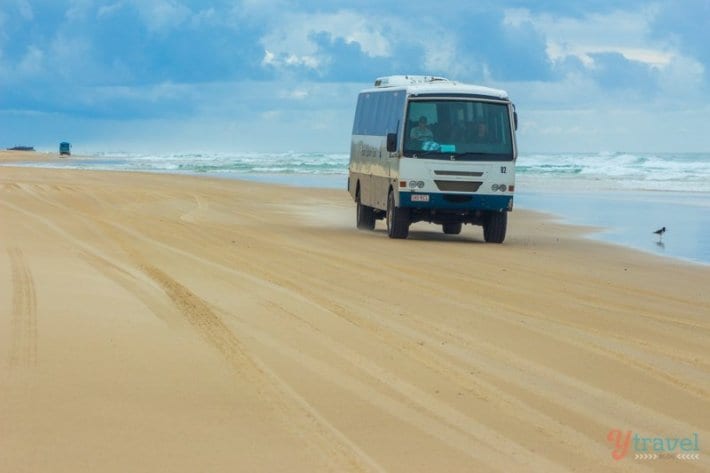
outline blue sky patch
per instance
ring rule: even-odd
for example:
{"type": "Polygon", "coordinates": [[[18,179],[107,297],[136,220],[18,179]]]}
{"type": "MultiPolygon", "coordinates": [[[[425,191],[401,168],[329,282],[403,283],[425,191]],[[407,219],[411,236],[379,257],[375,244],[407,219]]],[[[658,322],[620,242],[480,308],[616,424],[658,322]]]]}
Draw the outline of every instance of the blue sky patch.
{"type": "Polygon", "coordinates": [[[162,0],[5,0],[0,6],[0,148],[22,143],[53,149],[56,142],[68,140],[80,148],[103,149],[119,144],[133,150],[165,147],[169,150],[277,151],[347,151],[357,93],[379,76],[394,74],[430,74],[505,89],[516,103],[520,116],[519,143],[521,151],[709,151],[710,143],[705,128],[710,112],[710,54],[709,3],[705,0],[612,2],[512,1],[466,3],[442,0],[433,8],[431,2],[413,0],[407,3],[363,1],[355,9],[351,2],[334,1],[296,2],[280,0],[212,1],[162,0]]]}

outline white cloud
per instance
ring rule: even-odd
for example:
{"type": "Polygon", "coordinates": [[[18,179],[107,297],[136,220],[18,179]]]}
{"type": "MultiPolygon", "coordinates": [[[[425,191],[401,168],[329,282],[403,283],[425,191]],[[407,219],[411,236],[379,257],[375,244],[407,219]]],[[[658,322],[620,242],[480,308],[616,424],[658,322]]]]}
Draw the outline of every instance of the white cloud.
{"type": "Polygon", "coordinates": [[[313,39],[314,34],[325,33],[348,44],[358,43],[363,53],[371,57],[388,57],[391,53],[390,42],[384,33],[386,23],[380,19],[368,18],[357,13],[345,11],[326,14],[307,14],[303,13],[283,15],[272,19],[271,31],[260,40],[265,49],[263,64],[274,65],[303,65],[315,69],[328,62],[328,58],[322,57],[317,44],[313,39]]]}
{"type": "Polygon", "coordinates": [[[268,110],[260,113],[259,116],[263,121],[269,122],[279,120],[283,118],[284,114],[284,112],[280,110],[268,110]]]}
{"type": "Polygon", "coordinates": [[[290,98],[298,100],[302,100],[307,98],[310,94],[308,90],[294,90],[287,96],[290,98]]]}
{"type": "Polygon", "coordinates": [[[707,100],[698,93],[702,88],[705,71],[703,65],[694,59],[682,56],[677,56],[671,61],[667,67],[660,71],[660,85],[666,95],[676,102],[682,97],[695,102],[702,102],[707,100]]]}
{"type": "Polygon", "coordinates": [[[86,88],[82,89],[81,99],[86,103],[109,103],[119,101],[139,101],[145,103],[156,103],[168,100],[190,100],[195,92],[193,88],[187,85],[167,82],[147,86],[139,87],[117,86],[107,86],[86,88]]]}
{"type": "Polygon", "coordinates": [[[174,28],[180,25],[190,17],[192,13],[190,9],[177,0],[154,0],[146,2],[145,0],[133,0],[132,3],[139,13],[139,15],[145,24],[149,31],[156,33],[164,32],[174,28]]]}
{"type": "Polygon", "coordinates": [[[306,89],[302,88],[296,88],[291,90],[287,90],[280,93],[280,97],[293,100],[302,100],[307,99],[310,95],[310,91],[306,89]]]}
{"type": "Polygon", "coordinates": [[[65,17],[70,21],[77,21],[82,20],[86,18],[87,14],[93,6],[93,0],[71,0],[69,7],[65,13],[65,17]]]}
{"type": "Polygon", "coordinates": [[[264,56],[262,60],[262,65],[276,65],[277,63],[276,55],[272,52],[267,49],[264,53],[264,56]]]}
{"type": "Polygon", "coordinates": [[[5,13],[1,10],[0,11],[0,41],[7,39],[7,33],[6,35],[5,30],[4,26],[6,21],[6,17],[5,13]]]}
{"type": "Polygon", "coordinates": [[[97,13],[97,17],[101,19],[102,18],[110,17],[124,6],[124,2],[115,2],[108,5],[103,5],[98,9],[97,13]]]}
{"type": "Polygon", "coordinates": [[[660,91],[652,96],[639,97],[626,90],[611,90],[596,83],[592,76],[579,73],[571,74],[556,82],[514,82],[491,84],[508,91],[518,110],[519,119],[518,142],[522,152],[625,150],[640,151],[700,151],[709,149],[706,134],[702,131],[708,111],[707,100],[697,85],[702,79],[702,66],[693,60],[675,59],[668,67],[658,71],[661,82],[660,91]]]}
{"type": "Polygon", "coordinates": [[[659,68],[665,67],[671,63],[676,53],[657,49],[632,47],[603,45],[562,44],[553,42],[548,42],[546,51],[549,58],[553,61],[561,60],[569,56],[575,56],[586,66],[590,68],[595,68],[595,62],[592,56],[595,54],[606,53],[618,53],[628,60],[635,61],[659,68]]]}
{"type": "Polygon", "coordinates": [[[193,15],[190,19],[191,26],[196,27],[200,27],[204,25],[208,25],[215,24],[219,19],[219,15],[214,8],[207,8],[209,9],[202,10],[193,15]]]}
{"type": "Polygon", "coordinates": [[[17,67],[17,72],[22,76],[33,76],[41,73],[44,67],[44,52],[36,46],[29,46],[27,52],[20,61],[17,67]]]}
{"type": "Polygon", "coordinates": [[[235,3],[234,9],[237,10],[249,12],[250,14],[259,13],[263,13],[270,16],[275,11],[281,10],[282,11],[286,11],[294,7],[285,0],[242,0],[235,3]]]}
{"type": "Polygon", "coordinates": [[[295,54],[282,53],[278,56],[269,50],[265,50],[264,56],[261,62],[262,66],[270,66],[279,68],[285,66],[297,66],[301,65],[314,70],[318,69],[322,60],[315,56],[307,55],[299,56],[295,54]]]}
{"type": "Polygon", "coordinates": [[[425,38],[416,39],[414,42],[421,45],[425,53],[424,64],[427,71],[447,71],[453,78],[464,73],[464,66],[461,60],[461,55],[456,46],[456,40],[454,36],[445,31],[438,31],[433,27],[428,31],[435,31],[436,41],[431,41],[425,38]]]}
{"type": "Polygon", "coordinates": [[[591,110],[569,110],[559,111],[531,110],[521,114],[518,142],[522,155],[534,152],[577,152],[584,151],[597,152],[602,150],[660,152],[688,152],[709,150],[705,136],[703,119],[710,111],[706,105],[691,109],[675,110],[659,110],[648,107],[614,108],[591,110]]]}
{"type": "Polygon", "coordinates": [[[528,22],[547,38],[547,55],[553,61],[559,61],[573,55],[588,67],[594,68],[593,54],[602,53],[619,53],[627,59],[660,68],[668,66],[679,53],[671,46],[651,38],[651,23],[659,12],[655,4],[641,10],[629,11],[618,10],[603,14],[591,13],[582,18],[559,17],[548,14],[534,14],[525,9],[506,10],[504,23],[513,26],[528,22]]]}
{"type": "Polygon", "coordinates": [[[16,0],[17,7],[21,18],[28,21],[32,21],[34,18],[34,13],[31,5],[29,0],[16,0]]]}
{"type": "Polygon", "coordinates": [[[333,80],[348,79],[349,70],[331,67],[354,58],[368,71],[401,63],[404,73],[440,73],[459,80],[484,83],[507,90],[519,108],[521,146],[526,150],[663,148],[708,149],[704,118],[708,116],[707,67],[681,49],[698,52],[677,36],[688,24],[660,14],[654,6],[620,7],[615,11],[594,14],[594,5],[582,18],[555,13],[551,1],[530,9],[504,10],[493,1],[471,5],[451,0],[441,0],[434,6],[416,0],[408,5],[408,15],[402,15],[401,6],[368,2],[353,8],[318,0],[305,5],[291,0],[224,0],[208,2],[189,0],[64,0],[67,21],[38,14],[47,0],[0,0],[0,83],[20,86],[25,77],[46,77],[47,88],[31,83],[6,99],[8,108],[42,107],[47,113],[67,113],[67,117],[104,116],[128,123],[126,138],[142,132],[147,143],[155,135],[142,129],[148,117],[163,128],[168,145],[178,133],[185,143],[221,142],[226,146],[346,150],[357,92],[368,83],[307,82],[304,68],[333,80]],[[518,47],[541,56],[542,43],[556,68],[538,81],[495,82],[496,77],[524,77],[498,73],[496,65],[515,61],[518,47]],[[118,28],[134,29],[147,49],[121,48],[101,31],[83,24],[94,20],[92,14],[118,28]],[[195,53],[220,53],[195,75],[180,75],[180,69],[190,70],[195,53]],[[508,42],[502,51],[471,41],[473,29],[508,42]],[[276,74],[277,80],[260,81],[263,71],[253,72],[262,51],[261,64],[274,70],[295,68],[294,74],[276,74]],[[673,120],[679,134],[684,139],[665,137],[661,131],[673,120]],[[503,15],[507,27],[527,35],[508,34],[492,23],[503,15]],[[227,49],[209,48],[181,48],[189,44],[220,44],[227,49]],[[222,69],[223,59],[238,56],[241,62],[222,69]],[[617,57],[599,57],[604,53],[616,53],[635,63],[629,64],[617,57]],[[185,41],[168,42],[177,28],[185,41]],[[668,30],[659,31],[657,21],[666,20],[668,30]],[[237,134],[234,128],[217,130],[229,122],[240,128],[237,134]],[[613,87],[617,79],[627,79],[623,87],[613,87]],[[570,57],[583,61],[588,70],[578,66],[570,57]],[[166,52],[170,54],[170,65],[164,64],[166,52]],[[172,124],[184,125],[176,134],[172,124]]]}
{"type": "Polygon", "coordinates": [[[317,69],[321,61],[317,57],[313,56],[298,56],[294,54],[289,54],[285,56],[284,63],[289,66],[294,66],[303,65],[312,69],[317,69]]]}

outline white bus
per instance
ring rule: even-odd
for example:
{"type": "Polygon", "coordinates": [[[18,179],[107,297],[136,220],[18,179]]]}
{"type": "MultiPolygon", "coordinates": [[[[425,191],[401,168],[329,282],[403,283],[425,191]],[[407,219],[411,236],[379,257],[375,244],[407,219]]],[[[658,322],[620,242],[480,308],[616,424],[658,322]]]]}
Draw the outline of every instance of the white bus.
{"type": "Polygon", "coordinates": [[[357,204],[356,224],[359,229],[374,229],[376,220],[385,218],[389,238],[408,238],[410,223],[424,221],[441,225],[445,234],[459,234],[463,224],[481,225],[486,242],[503,243],[506,233],[508,211],[512,210],[515,172],[517,114],[505,91],[451,81],[442,77],[420,76],[390,76],[376,79],[374,87],[359,93],[353,127],[349,167],[348,190],[357,204]]]}

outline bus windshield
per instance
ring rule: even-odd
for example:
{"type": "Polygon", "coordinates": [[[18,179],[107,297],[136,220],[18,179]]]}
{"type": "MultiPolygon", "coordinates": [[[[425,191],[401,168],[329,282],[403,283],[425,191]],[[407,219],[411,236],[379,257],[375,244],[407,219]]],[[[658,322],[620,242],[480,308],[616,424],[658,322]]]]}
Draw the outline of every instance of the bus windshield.
{"type": "Polygon", "coordinates": [[[513,160],[513,137],[511,131],[510,117],[507,104],[501,103],[460,99],[437,99],[433,100],[411,100],[408,106],[404,135],[404,157],[443,159],[497,161],[513,160]]]}

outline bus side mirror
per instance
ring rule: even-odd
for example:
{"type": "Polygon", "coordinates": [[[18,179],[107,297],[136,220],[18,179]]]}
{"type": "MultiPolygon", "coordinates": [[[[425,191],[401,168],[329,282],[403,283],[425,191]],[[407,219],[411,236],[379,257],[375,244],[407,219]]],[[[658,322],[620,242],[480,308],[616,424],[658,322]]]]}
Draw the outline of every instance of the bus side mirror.
{"type": "Polygon", "coordinates": [[[516,132],[518,128],[518,116],[517,112],[514,112],[514,125],[516,132]]]}
{"type": "Polygon", "coordinates": [[[397,149],[397,134],[395,133],[388,133],[386,137],[386,148],[388,152],[395,152],[397,149]]]}

